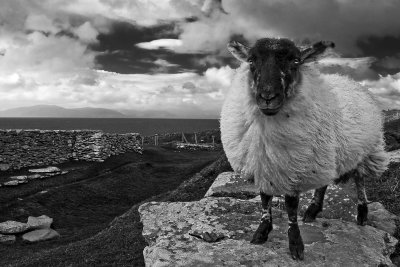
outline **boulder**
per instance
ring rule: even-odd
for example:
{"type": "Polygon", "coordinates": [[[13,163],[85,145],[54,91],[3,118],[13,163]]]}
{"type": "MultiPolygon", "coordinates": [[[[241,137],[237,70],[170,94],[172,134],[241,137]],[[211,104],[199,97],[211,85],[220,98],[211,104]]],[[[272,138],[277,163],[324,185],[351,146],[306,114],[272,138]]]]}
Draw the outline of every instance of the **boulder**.
{"type": "Polygon", "coordinates": [[[58,167],[50,166],[46,168],[30,169],[29,168],[29,172],[34,173],[46,173],[61,172],[61,171],[58,167]]]}
{"type": "Polygon", "coordinates": [[[377,228],[385,231],[391,234],[392,236],[396,231],[396,222],[399,218],[395,215],[386,210],[382,204],[378,202],[375,202],[368,204],[369,211],[368,216],[368,224],[377,228]]]}
{"type": "Polygon", "coordinates": [[[38,229],[40,230],[35,230],[27,233],[22,236],[22,238],[24,241],[31,242],[36,242],[43,241],[59,237],[60,236],[58,232],[52,229],[38,229]]]}
{"type": "Polygon", "coordinates": [[[50,228],[51,224],[53,223],[53,219],[45,215],[42,215],[38,217],[29,216],[28,219],[27,223],[30,229],[46,229],[50,228]]]}
{"type": "Polygon", "coordinates": [[[16,240],[16,236],[14,235],[6,235],[0,234],[0,244],[7,244],[14,243],[16,240]]]}
{"type": "Polygon", "coordinates": [[[29,226],[25,223],[23,223],[15,221],[7,221],[0,223],[0,233],[3,234],[15,234],[24,232],[28,230],[29,228],[29,226]]]}
{"type": "Polygon", "coordinates": [[[27,178],[31,180],[38,179],[42,178],[42,175],[41,175],[37,173],[37,174],[28,175],[27,178]]]}
{"type": "MultiPolygon", "coordinates": [[[[193,202],[151,202],[143,204],[138,208],[143,226],[143,235],[148,244],[143,252],[146,266],[300,266],[299,262],[293,260],[289,254],[287,234],[287,213],[274,208],[274,229],[270,234],[268,242],[262,245],[255,245],[250,243],[253,233],[258,226],[260,217],[259,202],[225,197],[216,198],[211,197],[193,202]]],[[[335,219],[318,219],[315,223],[307,224],[299,223],[305,247],[305,259],[301,262],[301,266],[385,266],[393,266],[389,256],[394,251],[397,240],[384,231],[368,226],[358,226],[352,222],[347,222],[335,219]]]]}
{"type": "Polygon", "coordinates": [[[0,164],[0,170],[2,171],[6,171],[10,169],[10,165],[9,164],[1,163],[0,164]]]}
{"type": "Polygon", "coordinates": [[[11,180],[13,181],[4,182],[3,185],[6,186],[17,186],[19,183],[19,181],[15,180],[11,180]]]}
{"type": "Polygon", "coordinates": [[[21,175],[17,176],[11,176],[10,179],[12,180],[23,181],[27,180],[27,176],[25,175],[21,175]]]}
{"type": "MultiPolygon", "coordinates": [[[[339,219],[354,222],[357,214],[357,199],[354,186],[350,181],[349,183],[336,185],[335,184],[329,185],[325,195],[323,211],[318,216],[319,218],[334,219],[339,219]]],[[[253,200],[260,201],[259,193],[254,184],[247,179],[241,177],[233,172],[224,172],[219,175],[206,193],[205,197],[225,197],[227,196],[241,199],[245,199],[256,196],[253,200]]],[[[369,209],[369,214],[367,224],[387,232],[393,235],[396,229],[396,221],[399,218],[385,209],[383,205],[378,202],[373,202],[368,205],[369,209]]],[[[300,195],[299,214],[302,216],[312,201],[313,194],[313,190],[304,193],[300,195]]],[[[273,197],[272,203],[275,208],[285,210],[284,197],[273,197]]]]}
{"type": "Polygon", "coordinates": [[[259,191],[254,184],[254,182],[248,179],[246,179],[237,174],[233,172],[224,172],[219,174],[207,192],[206,191],[205,197],[232,197],[236,198],[245,199],[253,198],[259,195],[259,191]]]}

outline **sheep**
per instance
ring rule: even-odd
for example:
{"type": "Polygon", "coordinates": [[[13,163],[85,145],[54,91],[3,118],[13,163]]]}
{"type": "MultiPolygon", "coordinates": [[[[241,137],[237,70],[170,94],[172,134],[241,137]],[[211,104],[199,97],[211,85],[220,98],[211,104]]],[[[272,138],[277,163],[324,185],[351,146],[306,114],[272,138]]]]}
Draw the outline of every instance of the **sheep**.
{"type": "Polygon", "coordinates": [[[380,176],[388,166],[388,157],[384,149],[381,112],[372,96],[358,83],[345,76],[319,73],[316,65],[319,57],[334,47],[334,43],[326,41],[318,42],[305,49],[298,48],[290,39],[263,38],[257,41],[252,48],[235,41],[228,44],[228,49],[234,57],[243,62],[237,70],[229,92],[222,107],[220,123],[222,141],[224,150],[233,169],[245,177],[254,176],[254,181],[260,191],[262,206],[262,216],[260,224],[251,241],[255,244],[261,244],[267,241],[268,235],[272,229],[271,199],[275,195],[285,195],[285,201],[289,222],[288,230],[289,250],[293,260],[304,260],[304,247],[297,221],[297,213],[300,193],[315,189],[313,200],[303,216],[303,222],[312,222],[322,209],[324,196],[327,186],[333,182],[346,181],[353,177],[356,185],[358,200],[357,224],[365,225],[368,212],[364,183],[365,178],[380,176]]]}

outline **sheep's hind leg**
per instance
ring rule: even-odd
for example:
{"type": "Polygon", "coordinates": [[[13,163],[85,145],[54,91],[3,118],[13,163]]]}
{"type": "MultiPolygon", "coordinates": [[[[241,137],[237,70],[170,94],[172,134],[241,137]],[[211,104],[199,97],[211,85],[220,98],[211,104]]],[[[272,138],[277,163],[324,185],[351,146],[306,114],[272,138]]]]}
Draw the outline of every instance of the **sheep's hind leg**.
{"type": "Polygon", "coordinates": [[[322,211],[323,205],[324,196],[327,189],[327,186],[323,186],[323,187],[316,189],[313,197],[312,202],[304,214],[303,219],[304,222],[310,222],[315,221],[317,214],[322,211]]]}
{"type": "Polygon", "coordinates": [[[271,206],[272,196],[266,194],[261,192],[260,194],[262,203],[262,216],[260,224],[253,236],[251,243],[256,244],[261,244],[265,243],[268,239],[268,235],[272,230],[273,226],[272,225],[272,213],[271,206]]]}
{"type": "Polygon", "coordinates": [[[357,211],[358,209],[357,220],[357,224],[360,225],[366,225],[367,218],[368,216],[368,208],[367,204],[368,202],[365,190],[365,187],[364,182],[365,184],[364,177],[357,171],[355,171],[354,177],[356,188],[358,200],[358,206],[357,211]]]}
{"type": "Polygon", "coordinates": [[[285,202],[288,215],[289,223],[288,233],[289,243],[289,248],[292,258],[296,260],[298,259],[303,260],[304,258],[304,246],[297,221],[297,214],[299,202],[299,196],[291,196],[285,195],[285,202]]]}

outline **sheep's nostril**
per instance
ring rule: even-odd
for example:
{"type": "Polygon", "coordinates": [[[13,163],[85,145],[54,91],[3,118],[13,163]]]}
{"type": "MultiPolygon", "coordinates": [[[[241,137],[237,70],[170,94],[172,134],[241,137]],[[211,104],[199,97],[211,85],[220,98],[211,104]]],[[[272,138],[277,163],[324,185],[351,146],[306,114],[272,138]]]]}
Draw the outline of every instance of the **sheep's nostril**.
{"type": "Polygon", "coordinates": [[[278,97],[279,94],[273,93],[274,94],[268,93],[262,93],[261,92],[260,97],[263,99],[268,102],[269,102],[278,97]]]}

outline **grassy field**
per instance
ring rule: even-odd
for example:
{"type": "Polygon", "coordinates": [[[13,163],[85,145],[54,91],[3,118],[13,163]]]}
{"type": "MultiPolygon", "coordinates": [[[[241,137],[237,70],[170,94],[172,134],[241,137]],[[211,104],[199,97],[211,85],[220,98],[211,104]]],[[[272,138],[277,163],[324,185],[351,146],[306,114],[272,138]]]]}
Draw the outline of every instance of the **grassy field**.
{"type": "MultiPolygon", "coordinates": [[[[38,216],[44,214],[54,218],[54,228],[63,236],[58,239],[35,244],[25,244],[20,240],[15,244],[0,247],[0,266],[68,266],[91,265],[102,266],[116,264],[121,265],[139,266],[143,265],[142,251],[144,244],[140,234],[141,230],[136,204],[148,198],[174,189],[183,182],[216,160],[221,152],[215,151],[179,151],[172,149],[148,147],[142,155],[135,153],[129,153],[111,158],[102,163],[83,163],[69,164],[60,167],[71,170],[67,175],[35,181],[13,188],[0,188],[0,221],[11,220],[26,221],[29,215],[38,216]],[[43,189],[48,192],[42,194],[43,189]],[[115,218],[123,214],[122,218],[115,218]]],[[[201,190],[195,194],[202,196],[201,190]]]]}

